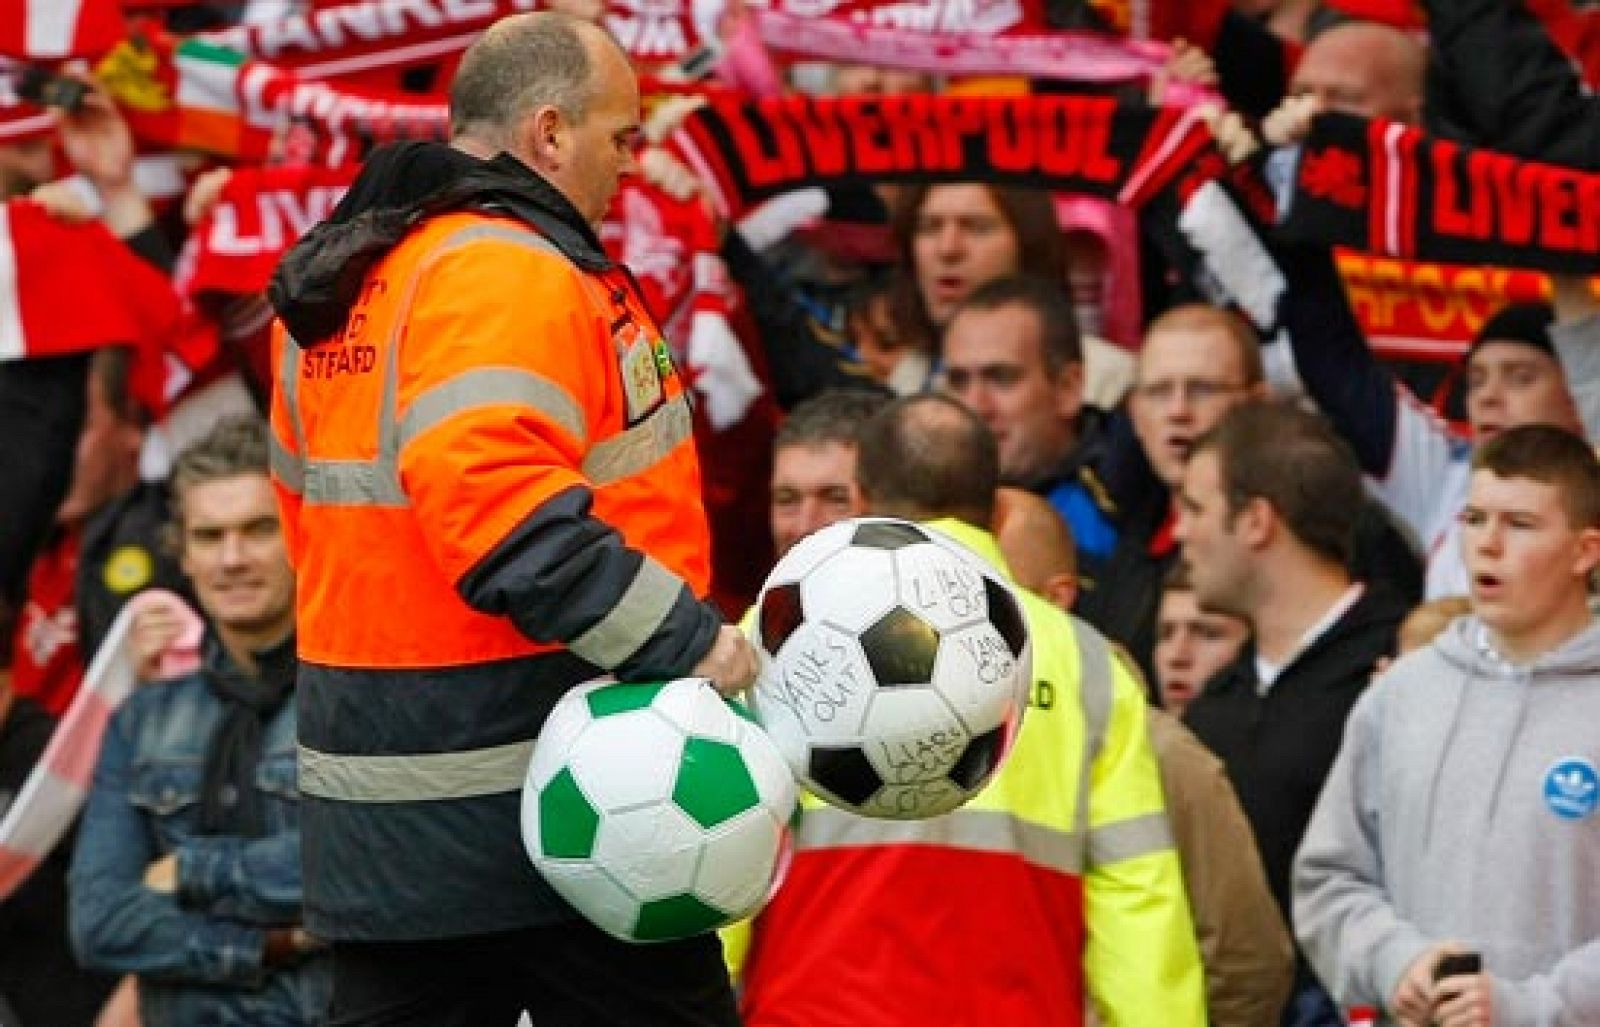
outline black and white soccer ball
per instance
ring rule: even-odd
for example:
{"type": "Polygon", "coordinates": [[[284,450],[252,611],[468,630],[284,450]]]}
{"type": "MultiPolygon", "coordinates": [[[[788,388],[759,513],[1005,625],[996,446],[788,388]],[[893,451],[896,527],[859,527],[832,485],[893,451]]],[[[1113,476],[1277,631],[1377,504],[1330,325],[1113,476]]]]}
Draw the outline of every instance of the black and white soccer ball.
{"type": "Polygon", "coordinates": [[[762,588],[753,629],[763,668],[751,695],[753,709],[800,781],[828,803],[867,817],[918,820],[952,811],[977,793],[999,768],[1020,728],[1031,678],[1031,645],[1021,602],[999,573],[967,548],[932,529],[895,518],[861,518],[836,523],[804,539],[780,560],[762,588]]]}

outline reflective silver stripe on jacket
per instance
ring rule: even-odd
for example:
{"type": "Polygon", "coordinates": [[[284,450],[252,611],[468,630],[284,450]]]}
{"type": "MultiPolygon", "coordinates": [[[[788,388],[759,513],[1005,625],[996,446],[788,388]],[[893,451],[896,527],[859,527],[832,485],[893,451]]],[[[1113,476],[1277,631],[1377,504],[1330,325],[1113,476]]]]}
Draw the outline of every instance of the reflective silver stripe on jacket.
{"type": "Polygon", "coordinates": [[[567,646],[572,653],[602,668],[617,667],[644,645],[666,619],[685,587],[682,581],[651,557],[646,556],[624,594],[615,607],[567,646]]]}
{"type": "Polygon", "coordinates": [[[1090,866],[1102,866],[1173,848],[1173,839],[1165,813],[1156,812],[1090,829],[1088,836],[1090,866]]]}
{"type": "MultiPolygon", "coordinates": [[[[452,416],[484,405],[515,404],[526,406],[553,420],[582,444],[588,439],[587,421],[579,403],[557,383],[526,369],[507,367],[474,368],[433,386],[414,401],[402,422],[397,424],[398,341],[405,321],[398,317],[385,347],[378,435],[378,455],[372,460],[306,460],[304,431],[297,399],[300,352],[291,340],[284,357],[281,387],[300,455],[298,476],[291,471],[283,479],[300,481],[302,497],[310,505],[365,506],[404,506],[406,501],[400,484],[399,452],[407,443],[452,416]]],[[[650,469],[693,435],[692,409],[686,393],[678,395],[634,427],[597,443],[585,456],[580,471],[594,485],[607,485],[650,469]]],[[[398,309],[408,313],[423,272],[451,251],[488,238],[560,255],[560,250],[537,232],[503,225],[478,225],[465,228],[446,239],[413,273],[398,309]]]]}
{"type": "Polygon", "coordinates": [[[274,476],[281,486],[298,496],[304,492],[304,466],[298,455],[287,450],[279,440],[275,432],[268,432],[269,454],[269,466],[274,476]]]}
{"type": "Polygon", "coordinates": [[[1075,827],[1086,841],[1085,865],[1090,867],[1107,865],[1147,854],[1171,849],[1174,845],[1165,812],[1156,812],[1092,828],[1088,826],[1092,767],[1103,746],[1114,701],[1114,658],[1108,642],[1094,629],[1074,616],[1071,620],[1079,653],[1081,702],[1085,720],[1086,744],[1079,779],[1075,827]]]}
{"type": "MultiPolygon", "coordinates": [[[[300,454],[303,482],[302,498],[307,505],[401,507],[408,504],[400,483],[399,454],[402,443],[402,428],[397,419],[398,366],[397,349],[406,319],[397,316],[384,348],[382,389],[377,428],[378,454],[372,459],[307,459],[303,422],[298,404],[299,347],[290,339],[284,356],[281,385],[288,415],[300,454]]],[[[445,256],[469,244],[489,238],[559,255],[559,249],[535,231],[500,225],[474,225],[448,236],[413,272],[396,310],[408,314],[423,273],[445,256]]],[[[424,407],[422,418],[446,402],[448,390],[430,407],[424,407]]],[[[420,433],[426,425],[413,421],[413,432],[420,433]]],[[[440,417],[456,411],[447,410],[440,417]]]]}
{"type": "Polygon", "coordinates": [[[487,406],[514,405],[530,408],[548,417],[582,443],[587,439],[587,424],[580,406],[562,386],[534,372],[519,367],[476,367],[434,385],[416,398],[401,421],[398,446],[402,449],[414,439],[456,414],[487,406]]]}
{"type": "Polygon", "coordinates": [[[1114,698],[1112,657],[1107,643],[1097,631],[1076,617],[1069,615],[1079,656],[1080,698],[1085,721],[1085,742],[1078,780],[1075,815],[1075,830],[1082,837],[1087,838],[1089,817],[1090,785],[1094,763],[1102,747],[1114,698]]]}
{"type": "Polygon", "coordinates": [[[625,479],[653,467],[693,434],[692,413],[686,394],[681,394],[654,412],[637,426],[598,443],[583,460],[583,475],[597,486],[625,479]]]}
{"type": "Polygon", "coordinates": [[[390,802],[456,800],[513,792],[522,789],[534,742],[528,741],[458,752],[393,755],[347,755],[322,752],[300,745],[298,788],[303,795],[346,802],[390,802]]]}
{"type": "Polygon", "coordinates": [[[1082,836],[1041,825],[1004,811],[961,809],[930,820],[900,821],[861,817],[830,807],[807,807],[800,819],[796,843],[805,850],[900,844],[918,844],[991,853],[1017,854],[1030,863],[1068,874],[1082,874],[1085,843],[1082,836]]]}

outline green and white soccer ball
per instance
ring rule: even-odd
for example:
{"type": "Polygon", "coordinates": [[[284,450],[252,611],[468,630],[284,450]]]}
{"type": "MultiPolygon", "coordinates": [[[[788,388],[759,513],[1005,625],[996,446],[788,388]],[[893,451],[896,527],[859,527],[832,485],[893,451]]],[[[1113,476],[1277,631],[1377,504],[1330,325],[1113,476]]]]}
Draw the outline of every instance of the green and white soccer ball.
{"type": "Polygon", "coordinates": [[[581,914],[611,935],[632,942],[664,941],[711,931],[755,913],[769,897],[788,859],[789,825],[798,804],[793,777],[777,747],[742,709],[723,700],[705,679],[691,678],[662,683],[588,685],[572,690],[555,705],[535,745],[522,798],[522,834],[527,851],[542,877],[581,914]]]}

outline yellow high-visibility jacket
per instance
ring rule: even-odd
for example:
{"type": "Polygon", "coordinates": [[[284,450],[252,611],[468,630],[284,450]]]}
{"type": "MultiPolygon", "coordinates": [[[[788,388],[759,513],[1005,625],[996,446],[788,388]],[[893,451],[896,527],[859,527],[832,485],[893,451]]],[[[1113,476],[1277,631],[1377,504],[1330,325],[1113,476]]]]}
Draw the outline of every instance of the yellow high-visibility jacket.
{"type": "MultiPolygon", "coordinates": [[[[743,1012],[749,1025],[796,1027],[1003,1024],[1009,1027],[1081,1025],[1089,997],[1107,1027],[1200,1027],[1206,1023],[1204,981],[1178,858],[1165,819],[1162,789],[1146,725],[1143,692],[1093,629],[1020,588],[1032,639],[1034,674],[1030,703],[1014,748],[992,782],[960,810],[922,821],[873,820],[846,813],[807,795],[788,877],[769,906],[750,925],[727,936],[733,962],[742,964],[743,1012]]],[[[956,520],[930,523],[1003,571],[1007,568],[992,535],[956,520]]]]}

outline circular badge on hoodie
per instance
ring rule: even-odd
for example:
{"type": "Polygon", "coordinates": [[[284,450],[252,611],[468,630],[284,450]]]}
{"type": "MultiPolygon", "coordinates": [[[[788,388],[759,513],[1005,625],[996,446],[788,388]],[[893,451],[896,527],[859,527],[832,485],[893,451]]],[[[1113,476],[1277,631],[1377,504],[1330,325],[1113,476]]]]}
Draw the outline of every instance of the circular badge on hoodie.
{"type": "Polygon", "coordinates": [[[1545,802],[1552,812],[1563,819],[1578,820],[1589,816],[1600,803],[1600,776],[1590,760],[1577,757],[1569,757],[1557,761],[1546,773],[1543,789],[1545,802]]]}
{"type": "Polygon", "coordinates": [[[102,579],[105,586],[112,594],[121,595],[133,592],[149,584],[154,574],[154,561],[152,555],[144,548],[135,544],[128,544],[119,547],[112,552],[103,566],[102,579]]]}

